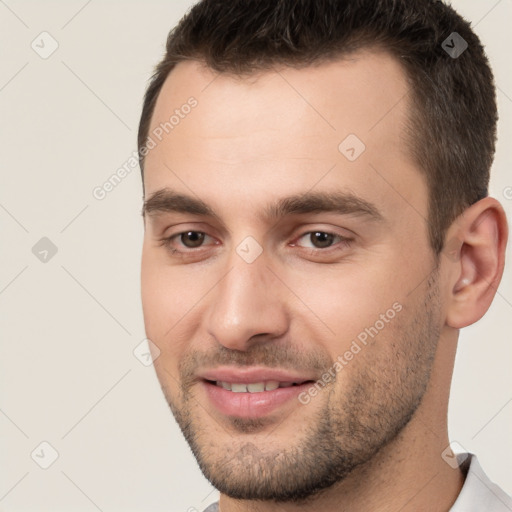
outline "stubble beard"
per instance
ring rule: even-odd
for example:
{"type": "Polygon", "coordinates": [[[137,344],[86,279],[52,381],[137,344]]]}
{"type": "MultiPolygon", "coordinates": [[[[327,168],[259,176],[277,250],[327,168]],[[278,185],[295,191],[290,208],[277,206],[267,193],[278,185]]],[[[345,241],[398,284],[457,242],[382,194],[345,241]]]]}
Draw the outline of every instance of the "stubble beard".
{"type": "Polygon", "coordinates": [[[216,428],[215,422],[196,401],[192,386],[185,385],[190,375],[181,375],[182,386],[180,400],[173,400],[162,386],[174,416],[204,475],[220,492],[236,499],[272,501],[278,503],[307,501],[344,479],[358,467],[370,462],[376,454],[394,440],[411,419],[420,404],[428,384],[439,336],[440,308],[438,274],[435,269],[428,280],[425,300],[413,309],[406,306],[387,328],[360,352],[341,373],[333,384],[327,387],[307,405],[300,405],[300,420],[295,410],[289,418],[285,418],[282,425],[291,420],[292,428],[287,428],[296,435],[284,446],[272,447],[272,429],[279,430],[281,424],[269,424],[268,419],[229,418],[225,426],[216,428]],[[392,344],[394,352],[381,354],[372,344],[392,344]],[[322,400],[325,406],[313,408],[313,400],[322,400]],[[305,416],[309,408],[319,414],[305,416]]]}

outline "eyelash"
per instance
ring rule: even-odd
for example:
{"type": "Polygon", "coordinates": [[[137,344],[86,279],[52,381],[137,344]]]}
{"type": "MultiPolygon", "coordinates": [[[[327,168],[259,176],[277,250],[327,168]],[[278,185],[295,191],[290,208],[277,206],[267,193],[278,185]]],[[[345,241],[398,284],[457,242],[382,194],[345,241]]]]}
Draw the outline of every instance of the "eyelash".
{"type": "MultiPolygon", "coordinates": [[[[340,249],[340,247],[348,248],[353,240],[352,238],[348,238],[333,232],[318,230],[304,232],[296,239],[297,241],[301,239],[305,236],[317,233],[325,234],[339,239],[339,242],[326,248],[308,248],[300,247],[303,251],[310,255],[327,254],[340,249]]],[[[189,233],[197,233],[205,235],[206,237],[210,236],[204,232],[192,230],[182,231],[169,237],[166,237],[159,239],[160,244],[159,245],[164,247],[171,252],[172,255],[183,257],[199,252],[203,249],[203,246],[195,248],[187,248],[184,250],[179,250],[173,247],[172,246],[173,241],[181,236],[181,235],[189,233]]],[[[295,242],[293,246],[297,245],[295,242]]]]}

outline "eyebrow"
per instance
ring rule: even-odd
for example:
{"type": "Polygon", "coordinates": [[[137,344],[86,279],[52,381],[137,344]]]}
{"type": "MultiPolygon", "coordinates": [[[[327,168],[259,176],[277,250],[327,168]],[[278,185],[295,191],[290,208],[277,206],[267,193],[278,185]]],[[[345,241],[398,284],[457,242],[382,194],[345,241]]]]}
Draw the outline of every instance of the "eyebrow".
{"type": "MultiPolygon", "coordinates": [[[[351,192],[309,192],[288,196],[267,205],[263,211],[263,217],[269,221],[277,220],[284,217],[294,215],[329,212],[345,215],[356,215],[366,217],[375,221],[382,221],[384,217],[375,205],[359,197],[351,192]]],[[[176,192],[168,188],[163,188],[153,193],[143,204],[142,215],[156,216],[166,213],[180,213],[210,217],[220,221],[219,215],[206,203],[198,198],[176,192]]]]}

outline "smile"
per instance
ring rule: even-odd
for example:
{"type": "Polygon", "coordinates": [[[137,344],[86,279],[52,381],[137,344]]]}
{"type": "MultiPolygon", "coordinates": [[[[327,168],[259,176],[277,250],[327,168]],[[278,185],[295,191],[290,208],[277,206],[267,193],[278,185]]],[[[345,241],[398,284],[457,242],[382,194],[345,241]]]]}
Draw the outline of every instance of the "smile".
{"type": "Polygon", "coordinates": [[[216,381],[215,385],[227,390],[236,393],[260,393],[266,391],[272,391],[279,388],[286,388],[302,384],[302,382],[289,382],[269,381],[249,383],[234,383],[223,381],[216,381]]]}

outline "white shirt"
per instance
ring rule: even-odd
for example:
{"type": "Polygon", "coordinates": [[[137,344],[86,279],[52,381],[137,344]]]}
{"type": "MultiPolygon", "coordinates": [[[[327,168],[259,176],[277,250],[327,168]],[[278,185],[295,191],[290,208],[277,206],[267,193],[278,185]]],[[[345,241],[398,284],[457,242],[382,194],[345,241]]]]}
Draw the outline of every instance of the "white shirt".
{"type": "MultiPolygon", "coordinates": [[[[463,471],[467,471],[466,478],[460,493],[454,504],[449,512],[512,512],[512,498],[505,493],[502,489],[492,482],[484,473],[477,459],[476,455],[468,453],[457,454],[457,459],[463,471]]],[[[215,502],[203,512],[218,512],[218,506],[215,502]]]]}
{"type": "Polygon", "coordinates": [[[483,471],[475,454],[457,454],[458,460],[464,460],[467,456],[467,460],[460,466],[470,465],[467,474],[464,484],[458,497],[449,512],[512,512],[512,498],[508,495],[499,487],[490,480],[483,471]]]}

